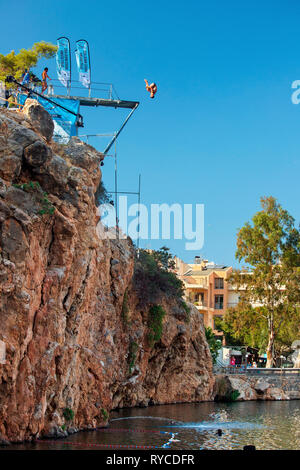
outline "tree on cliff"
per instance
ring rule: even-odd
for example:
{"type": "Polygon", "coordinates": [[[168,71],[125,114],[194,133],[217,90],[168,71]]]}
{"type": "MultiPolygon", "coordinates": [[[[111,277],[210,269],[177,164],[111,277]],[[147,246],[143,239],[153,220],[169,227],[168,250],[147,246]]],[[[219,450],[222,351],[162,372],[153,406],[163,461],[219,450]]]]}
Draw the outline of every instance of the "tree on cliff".
{"type": "Polygon", "coordinates": [[[252,219],[252,225],[248,221],[239,231],[237,237],[237,245],[236,258],[240,261],[244,260],[251,268],[244,271],[237,271],[232,274],[230,282],[237,286],[240,296],[239,315],[251,313],[254,319],[266,327],[268,339],[267,346],[267,367],[274,367],[274,356],[275,340],[283,334],[284,328],[292,319],[297,325],[300,319],[298,306],[300,302],[300,232],[295,227],[295,222],[293,217],[277,203],[276,199],[272,197],[266,197],[261,199],[262,210],[256,213],[252,219]],[[256,306],[250,310],[250,305],[256,306]]]}
{"type": "Polygon", "coordinates": [[[141,297],[145,303],[153,302],[164,293],[170,296],[181,300],[184,293],[184,287],[182,282],[172,270],[173,264],[171,255],[168,248],[162,247],[159,251],[139,249],[139,256],[136,256],[135,262],[134,281],[135,287],[141,293],[141,297]]]}
{"type": "Polygon", "coordinates": [[[33,45],[31,49],[22,49],[16,54],[14,50],[6,55],[0,54],[0,81],[5,81],[7,75],[12,75],[17,81],[21,78],[23,73],[26,68],[28,70],[32,67],[36,66],[39,59],[44,58],[51,58],[55,55],[58,47],[48,42],[42,41],[33,45]]]}

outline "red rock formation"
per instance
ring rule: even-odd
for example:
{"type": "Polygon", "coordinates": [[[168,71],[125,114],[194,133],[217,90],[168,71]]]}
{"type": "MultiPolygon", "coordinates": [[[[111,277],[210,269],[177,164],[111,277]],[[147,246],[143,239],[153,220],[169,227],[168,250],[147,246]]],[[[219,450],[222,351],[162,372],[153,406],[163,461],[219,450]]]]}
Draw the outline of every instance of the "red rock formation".
{"type": "Polygon", "coordinates": [[[94,195],[101,177],[99,165],[104,156],[75,137],[66,147],[49,142],[49,128],[43,138],[40,133],[43,126],[34,130],[32,122],[23,114],[3,109],[0,114],[0,339],[6,345],[6,363],[0,365],[0,440],[20,441],[46,435],[62,436],[80,429],[93,428],[107,423],[107,412],[115,407],[206,400],[212,399],[212,366],[201,317],[196,309],[192,307],[190,323],[185,323],[181,305],[162,297],[161,302],[166,311],[161,341],[152,348],[147,343],[147,310],[141,311],[131,282],[134,263],[133,247],[130,240],[100,240],[96,230],[98,219],[94,195]],[[125,320],[122,314],[123,298],[128,289],[129,318],[125,320]],[[136,343],[133,364],[129,369],[130,347],[136,343]]]}

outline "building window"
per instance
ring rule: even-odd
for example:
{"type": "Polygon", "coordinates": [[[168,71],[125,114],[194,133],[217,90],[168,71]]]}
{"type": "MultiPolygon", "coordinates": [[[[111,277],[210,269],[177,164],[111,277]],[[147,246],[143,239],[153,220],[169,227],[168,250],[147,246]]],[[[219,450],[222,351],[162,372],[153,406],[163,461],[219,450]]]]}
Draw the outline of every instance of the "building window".
{"type": "Polygon", "coordinates": [[[224,289],[224,279],[222,278],[215,278],[215,289],[224,289]]]}
{"type": "Polygon", "coordinates": [[[214,308],[218,310],[222,310],[223,308],[223,295],[215,295],[215,304],[214,308]]]}

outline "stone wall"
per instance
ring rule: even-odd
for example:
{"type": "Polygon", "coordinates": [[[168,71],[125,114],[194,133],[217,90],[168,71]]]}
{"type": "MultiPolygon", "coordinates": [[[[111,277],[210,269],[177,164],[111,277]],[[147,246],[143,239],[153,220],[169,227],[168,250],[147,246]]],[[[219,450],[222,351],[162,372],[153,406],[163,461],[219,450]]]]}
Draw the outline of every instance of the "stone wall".
{"type": "Polygon", "coordinates": [[[252,400],[281,400],[300,399],[300,375],[284,373],[280,374],[261,374],[257,373],[233,375],[220,374],[216,375],[216,379],[214,392],[215,400],[219,401],[226,400],[230,400],[234,391],[239,393],[237,401],[252,400]]]}

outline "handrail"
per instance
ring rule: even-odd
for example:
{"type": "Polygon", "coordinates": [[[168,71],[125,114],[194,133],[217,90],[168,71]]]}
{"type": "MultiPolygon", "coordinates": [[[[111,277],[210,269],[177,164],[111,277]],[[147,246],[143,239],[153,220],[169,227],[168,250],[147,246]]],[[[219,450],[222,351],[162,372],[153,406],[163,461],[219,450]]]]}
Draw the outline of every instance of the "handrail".
{"type": "Polygon", "coordinates": [[[270,376],[275,375],[279,376],[292,375],[300,375],[300,369],[292,368],[252,368],[245,365],[231,366],[227,366],[221,365],[220,361],[217,360],[217,365],[221,368],[223,373],[231,375],[232,374],[237,374],[235,375],[241,374],[265,376],[270,376]]]}

